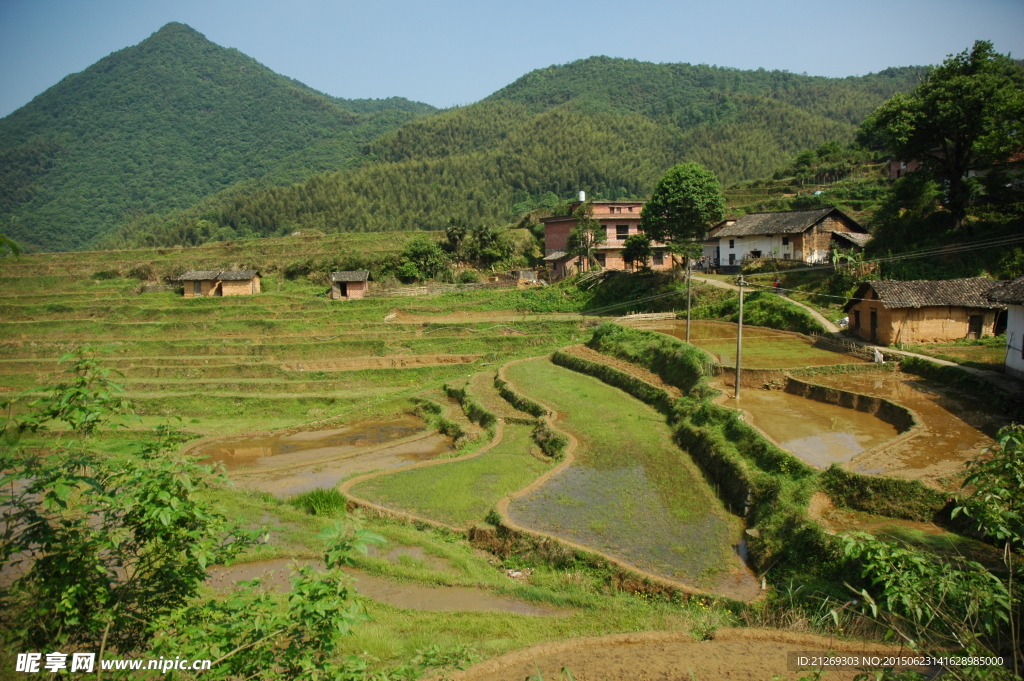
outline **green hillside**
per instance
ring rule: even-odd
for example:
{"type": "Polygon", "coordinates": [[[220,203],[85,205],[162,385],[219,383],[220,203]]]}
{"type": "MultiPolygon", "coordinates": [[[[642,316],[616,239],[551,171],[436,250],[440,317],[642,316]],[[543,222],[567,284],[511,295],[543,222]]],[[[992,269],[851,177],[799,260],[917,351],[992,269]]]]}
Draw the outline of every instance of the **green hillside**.
{"type": "Polygon", "coordinates": [[[347,167],[368,141],[434,108],[399,98],[380,100],[333,99],[272,71],[236,50],[217,46],[186,25],[170,23],[138,45],[115,52],[80,73],[70,75],[25,106],[0,121],[0,225],[7,234],[33,250],[79,250],[111,232],[133,216],[185,208],[214,193],[257,177],[264,184],[296,181],[317,172],[347,167]]]}
{"type": "Polygon", "coordinates": [[[330,231],[440,230],[454,217],[474,224],[505,225],[548,196],[567,197],[584,188],[592,196],[615,198],[644,196],[667,168],[681,161],[699,161],[714,170],[725,183],[766,176],[795,154],[829,140],[852,141],[859,121],[894,92],[910,88],[925,70],[920,68],[893,69],[863,77],[832,79],[766,71],[747,71],[682,64],[661,65],[603,57],[596,57],[532,72],[479,103],[418,119],[381,136],[365,148],[363,163],[355,169],[317,175],[300,184],[225,193],[184,212],[136,219],[105,244],[112,247],[187,244],[241,235],[281,235],[302,227],[330,231]]]}

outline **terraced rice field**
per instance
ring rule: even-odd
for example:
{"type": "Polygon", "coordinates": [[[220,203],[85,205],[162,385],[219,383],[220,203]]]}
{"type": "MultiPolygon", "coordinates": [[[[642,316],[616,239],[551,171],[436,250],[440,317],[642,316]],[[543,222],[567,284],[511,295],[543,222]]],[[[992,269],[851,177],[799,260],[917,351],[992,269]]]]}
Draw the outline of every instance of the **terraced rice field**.
{"type": "Polygon", "coordinates": [[[532,426],[505,424],[500,442],[492,448],[473,458],[383,475],[355,485],[349,490],[352,495],[392,509],[411,513],[454,526],[465,527],[483,521],[498,500],[528,485],[550,467],[531,438],[532,426]]]}
{"type": "MultiPolygon", "coordinates": [[[[742,368],[778,369],[860,363],[865,361],[849,355],[817,348],[809,341],[793,334],[765,328],[745,325],[743,331],[742,368]]],[[[727,366],[735,366],[736,356],[737,324],[709,321],[691,321],[691,343],[713,355],[718,363],[727,366]]],[[[665,322],[637,324],[638,328],[661,332],[685,340],[685,321],[670,322],[665,322]]]]}
{"type": "Polygon", "coordinates": [[[115,368],[145,427],[171,416],[181,418],[189,430],[202,435],[272,430],[335,417],[357,420],[402,412],[412,407],[409,398],[429,387],[513,357],[535,355],[584,335],[580,316],[573,314],[523,314],[513,308],[531,303],[529,290],[481,290],[450,293],[434,297],[332,301],[325,298],[326,284],[267,273],[261,295],[186,299],[172,292],[141,294],[138,279],[91,278],[98,271],[126,272],[133,264],[148,264],[160,272],[203,266],[250,266],[265,270],[286,255],[288,245],[303,246],[299,238],[285,244],[267,243],[266,260],[257,259],[262,252],[228,247],[111,253],[56,254],[3,259],[0,265],[0,395],[64,381],[64,368],[56,361],[63,354],[88,345],[107,367],[115,368]]]}
{"type": "Polygon", "coordinates": [[[519,525],[585,545],[641,569],[694,584],[710,586],[737,566],[732,546],[739,542],[739,522],[727,513],[689,456],[672,443],[670,430],[661,415],[648,406],[598,380],[552,364],[546,358],[509,365],[505,375],[518,391],[558,411],[557,427],[573,435],[580,442],[573,463],[533,491],[510,502],[508,514],[519,525]]]}

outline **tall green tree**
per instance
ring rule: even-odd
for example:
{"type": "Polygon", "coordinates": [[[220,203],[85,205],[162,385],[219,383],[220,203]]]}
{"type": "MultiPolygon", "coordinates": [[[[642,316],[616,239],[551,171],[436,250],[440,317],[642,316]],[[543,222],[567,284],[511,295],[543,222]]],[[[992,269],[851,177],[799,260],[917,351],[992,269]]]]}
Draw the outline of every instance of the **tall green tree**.
{"type": "Polygon", "coordinates": [[[570,233],[567,245],[567,254],[577,257],[581,271],[596,265],[594,254],[596,247],[606,242],[605,228],[599,222],[593,218],[593,206],[591,202],[585,202],[580,204],[573,213],[575,224],[570,233]]]}
{"type": "Polygon", "coordinates": [[[638,265],[645,270],[652,255],[651,241],[649,236],[645,234],[635,234],[628,237],[624,242],[624,246],[622,256],[625,263],[631,265],[638,265]]]}
{"type": "Polygon", "coordinates": [[[653,240],[678,245],[702,239],[710,226],[723,219],[725,206],[720,184],[713,172],[696,163],[686,163],[674,166],[660,179],[642,211],[640,229],[653,240]]]}
{"type": "Polygon", "coordinates": [[[910,93],[895,95],[869,116],[861,126],[861,140],[881,146],[904,160],[915,160],[944,187],[943,203],[953,216],[957,228],[964,224],[969,203],[978,187],[968,176],[971,169],[986,169],[1024,149],[1024,70],[1006,55],[996,53],[989,41],[976,41],[971,49],[949,57],[910,93]]]}

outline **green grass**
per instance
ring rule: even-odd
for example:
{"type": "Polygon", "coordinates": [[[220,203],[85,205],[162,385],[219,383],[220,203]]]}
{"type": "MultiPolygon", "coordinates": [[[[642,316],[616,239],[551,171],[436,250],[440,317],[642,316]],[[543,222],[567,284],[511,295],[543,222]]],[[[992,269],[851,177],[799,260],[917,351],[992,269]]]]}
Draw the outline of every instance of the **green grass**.
{"type": "Polygon", "coordinates": [[[705,584],[711,582],[732,560],[731,544],[738,541],[738,523],[726,511],[689,456],[673,444],[671,431],[658,411],[596,379],[556,366],[546,359],[514,364],[505,373],[519,392],[545,403],[560,414],[556,426],[573,434],[579,441],[575,463],[533,492],[512,502],[508,510],[513,520],[525,526],[555,534],[619,557],[633,565],[675,578],[705,584]]]}
{"type": "Polygon", "coordinates": [[[493,448],[471,459],[380,476],[355,486],[350,490],[353,495],[392,508],[409,512],[456,526],[467,526],[482,521],[498,500],[527,485],[547,469],[548,465],[530,454],[537,449],[532,440],[530,426],[506,424],[501,442],[493,448]]]}
{"type": "MultiPolygon", "coordinates": [[[[848,355],[817,348],[801,338],[760,327],[744,325],[744,335],[742,353],[742,367],[747,368],[769,368],[776,369],[843,364],[859,361],[848,355]]],[[[696,322],[691,322],[691,342],[715,356],[719,363],[735,367],[737,328],[736,324],[696,322]]],[[[685,327],[680,321],[670,327],[658,329],[664,332],[671,327],[671,334],[679,338],[685,338],[685,327]]]]}
{"type": "Polygon", "coordinates": [[[1005,361],[1006,353],[1006,335],[1001,335],[979,339],[967,339],[950,342],[899,346],[904,349],[966,366],[1002,372],[1005,361]]]}

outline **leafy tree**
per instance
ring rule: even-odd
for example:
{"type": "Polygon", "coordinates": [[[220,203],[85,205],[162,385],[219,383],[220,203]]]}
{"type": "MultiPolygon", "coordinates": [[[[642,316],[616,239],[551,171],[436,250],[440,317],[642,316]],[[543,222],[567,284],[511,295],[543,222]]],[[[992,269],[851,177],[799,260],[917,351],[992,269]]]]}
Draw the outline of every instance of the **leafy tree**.
{"type": "Polygon", "coordinates": [[[944,186],[944,203],[951,213],[958,228],[964,223],[969,202],[977,189],[976,183],[967,177],[969,170],[986,168],[1007,159],[1024,146],[1024,70],[1007,56],[996,53],[989,41],[976,41],[971,49],[949,57],[909,94],[896,94],[867,118],[861,128],[861,139],[878,143],[900,158],[917,160],[929,174],[944,186]]]}
{"type": "Polygon", "coordinates": [[[591,202],[582,202],[573,213],[575,223],[570,232],[567,242],[567,253],[577,258],[581,272],[598,264],[593,254],[596,248],[606,241],[606,232],[601,223],[593,218],[593,206],[591,202]]]}
{"type": "Polygon", "coordinates": [[[401,254],[399,264],[396,271],[399,278],[408,281],[419,281],[439,278],[443,273],[447,273],[450,265],[450,260],[437,242],[426,236],[419,236],[407,243],[401,254]]]}
{"type": "Polygon", "coordinates": [[[640,229],[653,240],[675,244],[694,242],[703,238],[708,228],[724,217],[724,200],[719,183],[714,173],[697,163],[685,163],[671,168],[659,181],[641,214],[640,229]]]}
{"type": "Polygon", "coordinates": [[[622,256],[626,264],[631,265],[638,264],[643,269],[647,269],[649,261],[652,255],[651,240],[647,234],[640,233],[629,236],[624,242],[624,246],[622,256]]]}
{"type": "MultiPolygon", "coordinates": [[[[9,586],[0,588],[0,630],[8,631],[23,647],[78,646],[98,651],[113,648],[123,651],[137,650],[148,639],[152,620],[171,612],[197,594],[208,564],[229,561],[255,542],[256,534],[230,524],[226,517],[196,495],[200,490],[227,482],[223,476],[173,452],[181,441],[170,428],[158,428],[155,440],[143,446],[136,456],[116,459],[93,450],[90,435],[124,407],[113,395],[118,392],[90,356],[80,352],[71,368],[76,380],[48,391],[47,398],[33,402],[25,416],[0,418],[0,488],[5,489],[0,546],[0,564],[22,574],[9,586]],[[23,433],[41,431],[52,420],[66,423],[79,437],[54,443],[48,456],[29,454],[19,446],[23,433]]],[[[10,414],[13,404],[2,405],[10,414]]]]}

